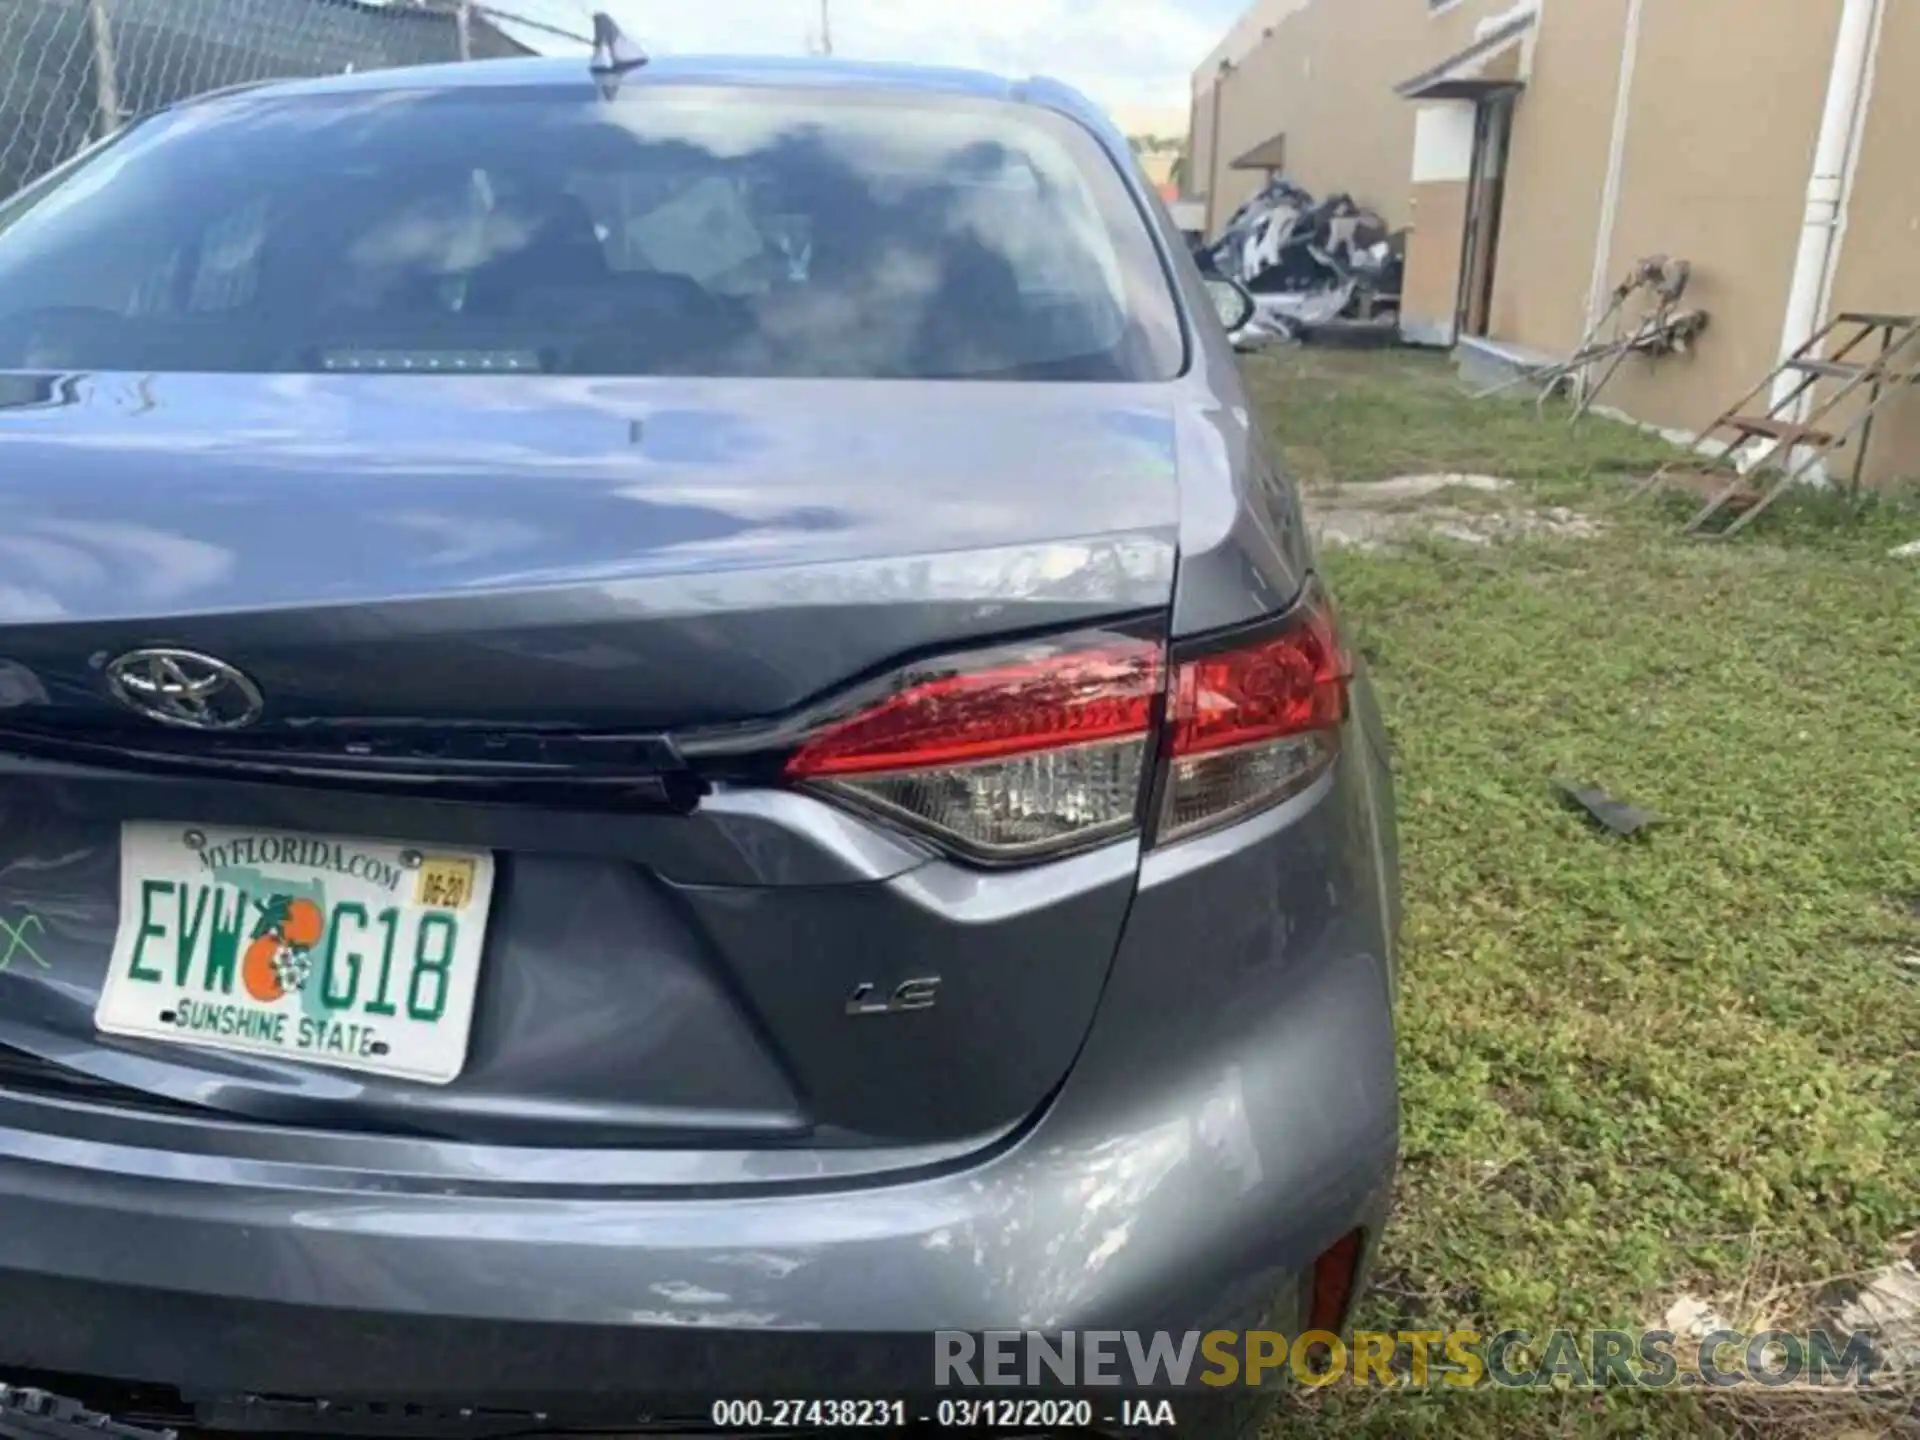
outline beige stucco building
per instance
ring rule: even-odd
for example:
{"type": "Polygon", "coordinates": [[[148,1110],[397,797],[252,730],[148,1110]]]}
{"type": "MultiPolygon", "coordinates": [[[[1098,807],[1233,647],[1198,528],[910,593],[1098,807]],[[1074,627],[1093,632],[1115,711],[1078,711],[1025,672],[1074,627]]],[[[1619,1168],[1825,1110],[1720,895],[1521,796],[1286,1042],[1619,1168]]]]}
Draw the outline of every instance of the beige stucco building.
{"type": "MultiPolygon", "coordinates": [[[[1687,355],[1629,359],[1604,397],[1633,416],[1675,430],[1698,430],[1749,389],[1813,326],[1841,310],[1920,313],[1920,27],[1920,0],[1262,0],[1194,74],[1191,183],[1216,229],[1276,166],[1320,196],[1343,190],[1411,231],[1402,318],[1410,340],[1564,358],[1606,306],[1610,290],[1638,257],[1661,252],[1692,263],[1686,305],[1708,311],[1711,325],[1687,355]]],[[[1900,395],[1879,417],[1867,460],[1869,479],[1920,475],[1920,389],[1900,395]]]]}

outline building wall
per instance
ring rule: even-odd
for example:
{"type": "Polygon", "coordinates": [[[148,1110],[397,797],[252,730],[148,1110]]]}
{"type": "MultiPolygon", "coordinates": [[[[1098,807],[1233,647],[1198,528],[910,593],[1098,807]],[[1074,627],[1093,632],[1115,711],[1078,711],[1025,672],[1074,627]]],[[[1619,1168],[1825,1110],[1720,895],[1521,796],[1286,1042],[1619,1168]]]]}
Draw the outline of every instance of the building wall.
{"type": "Polygon", "coordinates": [[[1661,252],[1690,260],[1693,274],[1684,304],[1709,311],[1712,325],[1691,356],[1628,360],[1603,399],[1657,425],[1690,429],[1705,425],[1764,376],[1776,360],[1806,191],[1838,26],[1840,0],[1646,0],[1623,166],[1620,208],[1611,246],[1614,279],[1638,256],[1661,252]]]}
{"type": "Polygon", "coordinates": [[[1415,106],[1415,139],[1409,200],[1414,232],[1408,243],[1402,293],[1401,320],[1403,335],[1422,344],[1450,345],[1459,296],[1476,122],[1474,104],[1461,101],[1443,101],[1415,106]]]}
{"type": "Polygon", "coordinates": [[[1495,268],[1491,333],[1548,354],[1570,353],[1585,331],[1595,249],[1601,214],[1628,6],[1627,0],[1548,0],[1541,12],[1528,88],[1517,103],[1506,173],[1506,195],[1495,268]]]}
{"type": "MultiPolygon", "coordinates": [[[[1263,183],[1260,173],[1228,171],[1226,163],[1278,132],[1287,134],[1288,175],[1320,196],[1343,191],[1378,211],[1394,227],[1411,223],[1411,170],[1414,129],[1413,107],[1395,95],[1392,87],[1471,42],[1476,23],[1509,7],[1510,0],[1465,0],[1434,15],[1424,0],[1318,0],[1286,16],[1222,83],[1219,191],[1211,215],[1216,226],[1263,183]]],[[[1210,100],[1196,102],[1196,112],[1210,111],[1210,100]]],[[[1196,136],[1208,118],[1196,113],[1196,136]]]]}
{"type": "Polygon", "coordinates": [[[1215,167],[1215,138],[1212,118],[1214,90],[1212,83],[1195,90],[1188,129],[1190,162],[1186,178],[1186,194],[1204,200],[1209,196],[1215,167]]]}
{"type": "Polygon", "coordinates": [[[1309,4],[1312,0],[1253,0],[1196,70],[1195,90],[1210,85],[1222,60],[1237,64],[1290,14],[1309,4]]]}
{"type": "MultiPolygon", "coordinates": [[[[1776,358],[1842,0],[1644,0],[1625,125],[1617,210],[1608,234],[1600,233],[1630,0],[1543,0],[1526,91],[1516,107],[1491,311],[1491,335],[1550,355],[1570,352],[1587,327],[1598,259],[1603,293],[1640,257],[1663,252],[1692,262],[1686,305],[1708,311],[1712,324],[1691,355],[1627,361],[1602,400],[1666,428],[1699,429],[1763,378],[1776,358]]],[[[1315,0],[1286,18],[1223,81],[1219,150],[1224,161],[1284,131],[1291,177],[1321,195],[1343,190],[1414,232],[1407,283],[1408,311],[1451,319],[1464,188],[1456,182],[1412,183],[1416,105],[1395,96],[1393,87],[1471,43],[1476,23],[1509,8],[1505,0],[1467,0],[1431,16],[1425,0],[1315,0]],[[1452,243],[1422,244],[1426,232],[1452,243]]],[[[1920,0],[1888,0],[1830,308],[1920,313],[1920,92],[1903,82],[1920,73],[1920,0]]],[[[1870,479],[1920,475],[1920,387],[1882,414],[1868,461],[1870,479]]],[[[1263,178],[1223,170],[1210,218],[1216,228],[1263,178]]],[[[1213,97],[1203,89],[1196,103],[1196,166],[1204,186],[1213,97]]]]}
{"type": "MultiPolygon", "coordinates": [[[[1312,0],[1253,0],[1193,73],[1190,118],[1187,133],[1191,138],[1190,154],[1195,158],[1186,182],[1189,195],[1205,197],[1212,169],[1211,130],[1212,92],[1223,61],[1236,65],[1288,16],[1312,0]]],[[[1221,156],[1222,166],[1233,156],[1221,156]]]]}
{"type": "MultiPolygon", "coordinates": [[[[1889,0],[1854,181],[1832,294],[1832,310],[1920,314],[1920,164],[1914,155],[1920,135],[1920,94],[1906,81],[1920,74],[1920,9],[1909,0],[1889,0]]],[[[1920,391],[1910,390],[1880,410],[1868,448],[1866,474],[1874,483],[1920,478],[1920,391]]]]}

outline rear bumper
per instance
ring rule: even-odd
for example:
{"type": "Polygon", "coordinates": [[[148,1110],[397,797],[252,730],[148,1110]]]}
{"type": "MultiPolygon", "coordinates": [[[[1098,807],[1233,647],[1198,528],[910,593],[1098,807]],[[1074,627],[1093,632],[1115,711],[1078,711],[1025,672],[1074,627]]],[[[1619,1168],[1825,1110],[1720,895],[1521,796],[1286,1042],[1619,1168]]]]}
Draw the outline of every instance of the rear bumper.
{"type": "Polygon", "coordinates": [[[1229,831],[1150,857],[1098,1018],[1068,1081],[1039,1120],[996,1150],[916,1177],[783,1192],[688,1186],[676,1194],[494,1186],[478,1166],[462,1183],[433,1185],[257,1155],[245,1159],[163,1144],[185,1121],[148,1117],[103,1139],[17,1119],[0,1130],[0,1376],[29,1370],[168,1384],[190,1398],[246,1394],[432,1400],[563,1409],[569,1401],[668,1390],[693,1395],[804,1385],[815,1393],[923,1385],[930,1379],[934,1329],[1295,1327],[1303,1314],[1302,1277],[1323,1248],[1356,1226],[1378,1235],[1398,1149],[1390,978],[1379,857],[1351,763],[1327,790],[1229,831]],[[1322,862],[1295,883],[1275,869],[1282,835],[1297,863],[1304,842],[1322,862]]]}

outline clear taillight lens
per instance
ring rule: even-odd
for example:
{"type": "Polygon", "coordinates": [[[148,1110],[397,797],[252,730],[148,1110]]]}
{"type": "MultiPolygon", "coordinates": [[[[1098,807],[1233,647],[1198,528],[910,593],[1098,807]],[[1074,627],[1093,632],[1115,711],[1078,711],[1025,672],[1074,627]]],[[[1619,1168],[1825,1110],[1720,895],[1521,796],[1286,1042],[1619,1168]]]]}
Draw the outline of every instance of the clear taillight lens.
{"type": "Polygon", "coordinates": [[[1337,757],[1340,728],[1346,718],[1351,671],[1324,595],[1316,586],[1275,628],[1174,663],[1167,715],[1167,774],[1154,839],[1165,844],[1238,819],[1304,790],[1328,770],[1337,757]]]}
{"type": "Polygon", "coordinates": [[[1162,650],[1157,642],[1111,635],[1037,648],[1015,659],[902,677],[893,691],[812,731],[786,761],[785,775],[934,835],[957,849],[988,859],[1022,859],[1062,851],[1126,832],[1138,824],[1148,745],[1163,680],[1162,650]]]}

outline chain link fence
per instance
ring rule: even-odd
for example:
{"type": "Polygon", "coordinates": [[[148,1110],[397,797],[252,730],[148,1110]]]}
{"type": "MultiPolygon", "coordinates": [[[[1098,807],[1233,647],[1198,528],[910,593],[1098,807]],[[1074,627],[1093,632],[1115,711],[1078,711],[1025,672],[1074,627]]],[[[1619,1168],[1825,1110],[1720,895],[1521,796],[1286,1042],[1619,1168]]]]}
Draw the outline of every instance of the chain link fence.
{"type": "Polygon", "coordinates": [[[437,62],[536,54],[520,35],[543,35],[588,44],[591,37],[465,0],[110,0],[0,0],[0,199],[128,120],[195,94],[258,80],[437,62]]]}

